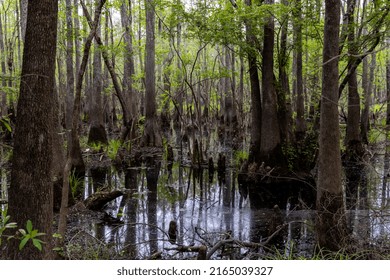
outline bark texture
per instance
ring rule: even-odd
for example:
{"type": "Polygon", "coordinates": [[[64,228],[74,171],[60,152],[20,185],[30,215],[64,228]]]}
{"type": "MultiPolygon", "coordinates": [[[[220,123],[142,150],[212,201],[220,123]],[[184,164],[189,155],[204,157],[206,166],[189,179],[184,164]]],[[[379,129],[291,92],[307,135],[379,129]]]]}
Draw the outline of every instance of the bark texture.
{"type": "Polygon", "coordinates": [[[160,132],[157,125],[156,91],[155,86],[155,21],[154,0],[145,0],[146,12],[146,40],[145,71],[145,124],[143,140],[143,144],[146,146],[162,146],[160,132]]]}
{"type": "MultiPolygon", "coordinates": [[[[274,67],[274,19],[271,14],[264,26],[264,40],[262,56],[263,56],[262,71],[262,107],[261,130],[263,132],[268,132],[261,134],[261,143],[260,152],[262,160],[269,165],[278,165],[282,163],[281,150],[281,141],[277,107],[277,100],[276,91],[274,83],[274,75],[273,71],[274,67]]],[[[266,4],[273,4],[274,0],[267,0],[266,4]]]]}
{"type": "Polygon", "coordinates": [[[338,109],[338,82],[338,65],[339,43],[340,0],[326,0],[324,35],[323,64],[322,93],[320,124],[319,155],[318,168],[317,197],[317,235],[319,246],[331,250],[337,250],[342,247],[346,233],[346,225],[345,212],[343,204],[343,194],[341,178],[340,132],[339,128],[338,109]]]}
{"type": "Polygon", "coordinates": [[[9,193],[9,213],[13,220],[17,222],[19,227],[25,227],[27,220],[31,220],[34,228],[47,235],[41,237],[45,243],[41,252],[29,242],[23,250],[18,250],[18,240],[10,241],[7,253],[7,259],[52,259],[52,240],[53,202],[53,183],[52,172],[54,123],[57,119],[53,109],[55,105],[54,93],[57,28],[58,2],[49,0],[34,1],[34,5],[28,5],[24,53],[20,87],[20,93],[17,110],[17,115],[11,177],[11,185],[9,193]]]}

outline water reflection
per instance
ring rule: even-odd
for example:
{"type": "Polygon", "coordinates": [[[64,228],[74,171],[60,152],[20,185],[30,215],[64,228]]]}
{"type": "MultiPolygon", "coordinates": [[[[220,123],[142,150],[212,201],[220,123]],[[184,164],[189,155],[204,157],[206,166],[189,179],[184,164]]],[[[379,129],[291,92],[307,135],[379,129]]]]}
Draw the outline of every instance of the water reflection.
{"type": "MultiPolygon", "coordinates": [[[[161,162],[150,159],[141,167],[131,167],[119,172],[108,170],[104,176],[95,176],[92,171],[85,181],[87,195],[101,188],[121,189],[125,194],[111,202],[105,210],[114,221],[84,224],[97,239],[115,248],[116,256],[134,259],[145,259],[158,252],[163,258],[178,259],[197,257],[194,253],[181,253],[170,249],[179,245],[192,246],[206,245],[209,249],[219,241],[229,237],[243,241],[259,243],[266,242],[266,246],[261,248],[234,248],[235,254],[217,251],[212,258],[235,258],[239,256],[249,258],[256,258],[265,254],[270,250],[280,249],[282,257],[295,256],[310,257],[315,243],[314,223],[315,211],[288,207],[284,210],[266,209],[256,209],[250,205],[249,198],[243,199],[238,190],[236,175],[233,168],[227,168],[225,172],[213,177],[207,169],[195,169],[175,163],[169,167],[161,162]],[[176,224],[176,244],[172,244],[169,235],[169,226],[172,221],[176,224]],[[282,228],[268,243],[268,239],[281,225],[282,228]]],[[[377,240],[386,237],[390,231],[389,213],[387,208],[389,197],[386,175],[389,171],[389,155],[379,158],[375,169],[367,169],[367,192],[361,187],[353,208],[347,211],[352,232],[362,242],[377,240]]]]}
{"type": "MultiPolygon", "coordinates": [[[[98,218],[85,215],[71,221],[71,226],[82,228],[103,246],[108,244],[114,249],[116,258],[144,259],[160,251],[163,258],[175,258],[179,259],[195,257],[194,253],[179,253],[175,251],[165,250],[180,245],[207,245],[209,249],[219,241],[229,236],[238,240],[258,243],[267,241],[269,236],[282,224],[283,228],[264,248],[233,248],[239,252],[235,256],[218,251],[212,258],[233,258],[239,255],[251,258],[264,255],[268,249],[279,248],[282,256],[296,255],[310,257],[315,240],[314,227],[315,212],[311,210],[287,208],[278,214],[279,223],[275,224],[276,209],[256,209],[250,205],[249,198],[242,196],[238,190],[236,174],[234,168],[227,167],[225,171],[216,176],[207,169],[195,169],[174,163],[169,166],[160,160],[155,161],[151,159],[146,161],[143,166],[131,167],[118,172],[111,169],[90,170],[84,181],[84,198],[101,189],[122,190],[125,194],[108,204],[104,211],[107,215],[100,213],[98,218]],[[173,220],[176,224],[176,244],[171,244],[168,234],[169,226],[173,220]]],[[[371,165],[366,165],[363,183],[359,188],[348,214],[351,231],[362,243],[378,243],[389,238],[390,228],[390,189],[388,185],[390,176],[390,153],[386,152],[373,158],[371,165]]],[[[6,199],[6,191],[9,180],[5,169],[0,169],[1,187],[1,199],[6,199]]],[[[74,239],[74,231],[69,231],[69,239],[74,239]]],[[[113,256],[98,256],[101,258],[113,256]]]]}
{"type": "MultiPolygon", "coordinates": [[[[242,241],[263,242],[270,236],[276,227],[271,225],[275,217],[274,209],[267,209],[251,210],[248,199],[244,200],[240,208],[240,195],[236,186],[236,177],[232,169],[227,168],[223,181],[220,177],[209,181],[208,169],[195,169],[183,167],[176,164],[171,169],[160,166],[160,162],[150,161],[141,168],[130,168],[119,174],[107,172],[106,180],[110,177],[111,185],[124,189],[125,195],[110,203],[105,210],[112,217],[120,219],[123,224],[113,223],[102,223],[90,225],[90,229],[98,240],[114,245],[117,253],[133,259],[144,259],[159,251],[167,258],[186,258],[195,256],[165,249],[181,245],[190,246],[207,245],[209,248],[228,236],[242,241]],[[173,220],[176,224],[176,244],[171,244],[168,234],[169,225],[173,220]]],[[[305,227],[302,221],[296,224],[292,212],[280,211],[280,224],[287,224],[283,230],[266,246],[282,248],[286,244],[293,241],[297,241],[301,244],[313,239],[314,234],[305,227]]],[[[237,247],[238,255],[248,252],[255,255],[256,251],[237,247]]],[[[86,184],[94,185],[92,176],[86,180],[86,184]]],[[[220,258],[222,254],[216,253],[213,257],[220,258]]]]}

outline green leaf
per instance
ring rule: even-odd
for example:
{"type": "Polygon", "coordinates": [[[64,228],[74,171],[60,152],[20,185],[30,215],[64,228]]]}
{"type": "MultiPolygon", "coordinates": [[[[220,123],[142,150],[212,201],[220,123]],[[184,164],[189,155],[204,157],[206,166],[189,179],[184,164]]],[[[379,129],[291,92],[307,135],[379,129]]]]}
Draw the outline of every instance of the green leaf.
{"type": "Polygon", "coordinates": [[[30,238],[28,237],[24,237],[26,238],[22,239],[19,245],[19,250],[22,250],[30,238]]]}
{"type": "Polygon", "coordinates": [[[42,241],[38,239],[32,239],[33,244],[40,252],[42,249],[42,245],[41,243],[42,241]]]}
{"type": "Polygon", "coordinates": [[[28,220],[26,226],[27,232],[30,233],[31,232],[33,228],[31,220],[28,220]]]}
{"type": "Polygon", "coordinates": [[[27,235],[26,231],[23,229],[19,229],[19,231],[23,236],[27,235]]]}
{"type": "Polygon", "coordinates": [[[62,235],[58,233],[54,233],[53,236],[53,238],[57,238],[62,239],[62,235]]]}
{"type": "Polygon", "coordinates": [[[17,227],[17,223],[13,222],[11,223],[9,223],[5,225],[5,228],[16,228],[17,227]]]}
{"type": "Polygon", "coordinates": [[[8,131],[11,132],[12,132],[12,129],[9,123],[9,119],[7,118],[0,118],[0,120],[8,131]]]}
{"type": "Polygon", "coordinates": [[[38,232],[38,231],[39,230],[35,229],[31,231],[29,231],[30,233],[31,238],[33,238],[37,236],[38,232]]]}

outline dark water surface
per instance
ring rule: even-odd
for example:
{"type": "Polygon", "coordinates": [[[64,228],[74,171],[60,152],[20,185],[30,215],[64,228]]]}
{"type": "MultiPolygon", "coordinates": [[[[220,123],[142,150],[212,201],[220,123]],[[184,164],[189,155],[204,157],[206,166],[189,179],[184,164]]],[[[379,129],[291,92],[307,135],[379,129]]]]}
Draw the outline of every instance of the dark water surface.
{"type": "MultiPolygon", "coordinates": [[[[229,238],[249,242],[265,242],[278,226],[283,225],[283,230],[262,248],[257,249],[235,246],[234,253],[225,254],[219,249],[212,258],[252,258],[263,257],[270,248],[277,248],[281,258],[312,257],[315,240],[315,211],[301,207],[297,208],[288,205],[276,215],[275,209],[254,209],[250,204],[248,198],[244,198],[240,195],[235,168],[227,167],[225,174],[209,173],[208,169],[195,169],[175,163],[170,169],[163,160],[147,166],[130,168],[118,172],[112,169],[104,171],[88,170],[84,183],[84,199],[99,189],[122,190],[125,194],[111,202],[98,215],[90,214],[73,215],[69,219],[69,229],[67,239],[71,245],[70,251],[79,253],[69,253],[68,258],[122,258],[145,259],[157,252],[161,252],[161,258],[178,259],[197,257],[195,253],[179,253],[174,249],[179,245],[194,246],[205,245],[212,248],[218,241],[229,238]],[[167,231],[172,220],[177,224],[176,241],[173,245],[167,231]],[[85,249],[90,245],[94,246],[89,253],[85,249]],[[275,220],[279,221],[275,228],[275,220]],[[111,249],[105,253],[105,248],[111,249]]],[[[364,172],[365,183],[357,182],[358,187],[353,187],[354,191],[347,200],[348,207],[347,218],[353,235],[364,247],[368,244],[389,244],[390,236],[390,191],[388,186],[389,170],[389,156],[380,154],[373,157],[370,163],[358,172],[364,172]]],[[[1,180],[1,193],[0,202],[7,201],[8,172],[2,167],[0,176],[1,180]]],[[[1,209],[5,207],[5,203],[0,203],[1,209]]]]}

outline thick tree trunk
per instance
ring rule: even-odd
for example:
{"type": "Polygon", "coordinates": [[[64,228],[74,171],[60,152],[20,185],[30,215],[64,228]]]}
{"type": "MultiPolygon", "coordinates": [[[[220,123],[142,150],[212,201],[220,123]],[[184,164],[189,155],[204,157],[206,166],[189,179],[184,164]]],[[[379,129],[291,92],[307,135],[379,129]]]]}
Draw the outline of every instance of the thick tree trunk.
{"type": "MultiPolygon", "coordinates": [[[[287,72],[289,57],[287,53],[287,43],[288,27],[289,19],[287,16],[283,21],[280,39],[280,51],[278,56],[279,74],[279,82],[280,90],[278,94],[278,108],[280,128],[282,142],[289,143],[293,141],[292,122],[291,101],[290,97],[290,93],[289,78],[287,72]]],[[[281,4],[288,6],[289,4],[287,0],[283,0],[281,4]]]]}
{"type": "MultiPolygon", "coordinates": [[[[249,162],[255,162],[260,163],[260,154],[261,136],[262,110],[261,97],[260,84],[257,65],[257,60],[255,50],[252,48],[248,50],[248,58],[250,81],[251,103],[252,112],[251,115],[251,135],[249,157],[249,162]]],[[[255,35],[253,34],[251,22],[248,21],[245,23],[246,27],[246,40],[249,46],[255,46],[255,35]]],[[[246,5],[251,6],[251,0],[246,0],[246,5]]]]}
{"type": "MultiPolygon", "coordinates": [[[[103,117],[102,97],[103,81],[102,71],[101,54],[100,48],[98,44],[95,44],[94,58],[93,63],[93,89],[89,103],[89,121],[90,125],[88,139],[88,143],[96,143],[107,144],[108,142],[107,135],[104,124],[103,117]]],[[[95,34],[100,37],[101,29],[99,26],[95,34]]]]}
{"type": "Polygon", "coordinates": [[[346,226],[345,211],[343,203],[343,192],[341,178],[340,132],[338,114],[338,82],[338,68],[339,42],[340,0],[326,0],[324,35],[323,64],[322,91],[322,98],[320,122],[319,156],[318,169],[317,196],[317,235],[319,246],[332,250],[337,250],[341,248],[345,242],[346,232],[346,226]]]}
{"type": "Polygon", "coordinates": [[[154,5],[155,5],[153,0],[145,0],[146,14],[146,25],[145,68],[145,125],[143,139],[143,144],[146,146],[161,146],[162,142],[160,132],[157,125],[156,91],[155,86],[155,16],[154,5]]]}
{"type": "MultiPolygon", "coordinates": [[[[129,116],[133,124],[137,122],[138,116],[138,97],[135,90],[133,86],[133,76],[135,72],[133,42],[132,36],[133,36],[132,27],[132,5],[131,0],[129,0],[128,5],[125,3],[122,4],[121,9],[121,19],[122,27],[124,30],[124,40],[125,44],[124,61],[124,75],[122,85],[123,93],[126,103],[129,108],[129,116]]],[[[135,127],[136,126],[132,125],[132,130],[129,135],[132,140],[136,137],[135,131],[135,127]]]]}
{"type": "Polygon", "coordinates": [[[357,76],[356,70],[351,69],[356,56],[355,28],[354,15],[356,0],[348,0],[347,3],[349,13],[348,18],[348,53],[350,54],[348,64],[348,69],[351,73],[348,80],[348,113],[346,133],[346,139],[347,153],[351,156],[355,155],[360,156],[362,152],[361,140],[360,133],[360,99],[358,91],[358,87],[357,76]]]}
{"type": "MultiPolygon", "coordinates": [[[[274,35],[274,21],[273,16],[270,16],[264,26],[264,40],[262,56],[263,56],[262,71],[262,107],[261,130],[263,132],[268,132],[261,134],[261,143],[260,152],[261,158],[267,165],[271,166],[283,164],[281,149],[281,144],[280,129],[278,117],[276,92],[274,82],[274,35]]],[[[273,4],[274,0],[267,0],[267,4],[273,4]]]]}
{"type": "Polygon", "coordinates": [[[7,252],[7,259],[49,259],[53,257],[52,244],[53,198],[52,168],[53,164],[53,135],[56,131],[54,123],[58,120],[54,109],[55,103],[54,94],[57,29],[58,1],[42,0],[28,6],[25,43],[17,114],[11,176],[11,186],[9,192],[9,212],[13,221],[17,222],[19,227],[25,227],[27,220],[31,220],[34,228],[47,235],[40,237],[44,242],[42,252],[34,247],[30,241],[23,250],[19,250],[17,240],[10,242],[7,252]]]}

